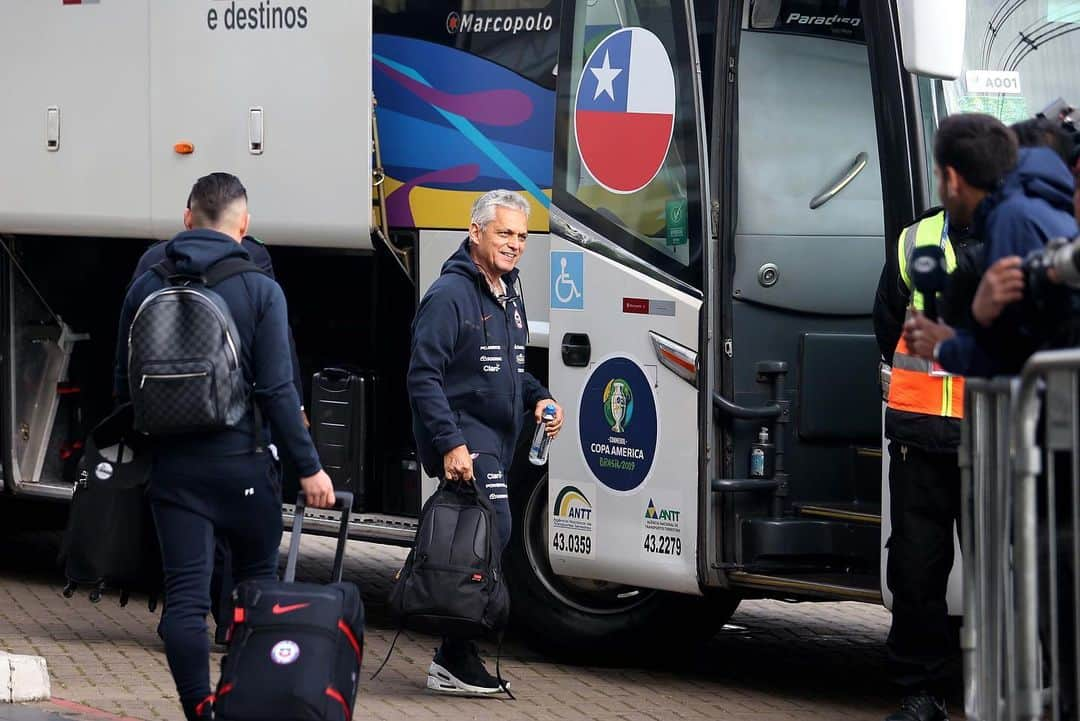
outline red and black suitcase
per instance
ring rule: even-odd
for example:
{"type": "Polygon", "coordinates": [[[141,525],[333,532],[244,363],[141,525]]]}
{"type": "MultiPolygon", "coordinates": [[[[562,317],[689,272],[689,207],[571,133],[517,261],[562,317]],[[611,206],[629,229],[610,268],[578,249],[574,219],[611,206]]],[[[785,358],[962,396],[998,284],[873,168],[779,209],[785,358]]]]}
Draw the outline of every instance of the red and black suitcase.
{"type": "Polygon", "coordinates": [[[234,589],[234,615],[228,651],[222,662],[222,672],[215,696],[215,719],[227,721],[351,721],[363,651],[364,607],[356,584],[341,581],[344,555],[352,498],[350,493],[335,492],[342,516],[333,570],[333,582],[326,585],[294,582],[305,506],[303,493],[298,496],[284,581],[246,581],[234,589]]]}

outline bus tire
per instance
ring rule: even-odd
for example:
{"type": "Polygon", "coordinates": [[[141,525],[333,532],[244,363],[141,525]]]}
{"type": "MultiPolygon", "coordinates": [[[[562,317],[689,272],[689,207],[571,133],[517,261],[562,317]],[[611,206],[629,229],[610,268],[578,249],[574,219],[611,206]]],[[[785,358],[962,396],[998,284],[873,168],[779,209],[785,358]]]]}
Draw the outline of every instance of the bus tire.
{"type": "Polygon", "coordinates": [[[727,590],[698,597],[582,579],[571,579],[554,575],[547,560],[547,478],[544,469],[516,464],[517,475],[512,474],[510,498],[513,517],[513,529],[503,564],[511,595],[511,622],[530,646],[548,655],[577,663],[624,663],[655,659],[656,652],[690,647],[708,641],[733,614],[740,598],[727,590]]]}

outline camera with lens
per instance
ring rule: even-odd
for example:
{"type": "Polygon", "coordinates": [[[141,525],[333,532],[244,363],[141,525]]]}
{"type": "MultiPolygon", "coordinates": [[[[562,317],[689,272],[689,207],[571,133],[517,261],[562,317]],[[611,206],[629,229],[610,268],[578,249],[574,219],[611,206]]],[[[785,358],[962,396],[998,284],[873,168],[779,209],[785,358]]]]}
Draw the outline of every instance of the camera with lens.
{"type": "Polygon", "coordinates": [[[1032,252],[1024,260],[1021,267],[1024,273],[1025,285],[1028,294],[1035,295],[1049,283],[1053,283],[1080,290],[1080,235],[1070,240],[1063,238],[1052,239],[1041,249],[1032,252]]]}
{"type": "MultiPolygon", "coordinates": [[[[1080,236],[1072,239],[1060,238],[1053,239],[1042,248],[1029,254],[1022,263],[1025,281],[1026,295],[1035,300],[1046,295],[1051,284],[1068,287],[1080,291],[1080,236]]],[[[1061,150],[1071,170],[1075,170],[1080,159],[1080,112],[1060,97],[1036,115],[1060,126],[1058,137],[1064,145],[1061,150]]]]}

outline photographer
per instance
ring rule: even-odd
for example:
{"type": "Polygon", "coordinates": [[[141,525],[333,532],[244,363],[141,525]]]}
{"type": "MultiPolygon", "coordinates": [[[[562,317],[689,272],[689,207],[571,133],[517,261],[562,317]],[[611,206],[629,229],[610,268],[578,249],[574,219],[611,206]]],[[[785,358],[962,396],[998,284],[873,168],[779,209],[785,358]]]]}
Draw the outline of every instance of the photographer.
{"type": "Polygon", "coordinates": [[[1037,251],[1041,252],[1051,238],[1076,236],[1073,177],[1059,152],[1046,146],[1046,125],[1039,124],[1025,139],[1043,146],[1022,148],[1015,169],[992,192],[976,193],[950,163],[962,155],[971,140],[949,126],[955,115],[943,121],[934,145],[943,204],[955,215],[954,207],[973,216],[975,235],[984,239],[988,266],[972,301],[972,314],[976,322],[974,330],[955,330],[917,314],[905,324],[904,335],[914,355],[938,361],[946,371],[968,376],[988,376],[1018,372],[1028,357],[1039,348],[1065,343],[1071,306],[1067,293],[1055,292],[1043,302],[1020,302],[1014,271],[1018,270],[1018,258],[1037,251]]]}
{"type": "MultiPolygon", "coordinates": [[[[1024,295],[1026,274],[1034,282],[1035,290],[1042,290],[1045,283],[1068,285],[1075,288],[1080,284],[1080,244],[1060,238],[1051,241],[1044,250],[1032,253],[1026,262],[1016,255],[1008,256],[997,261],[988,269],[981,281],[972,304],[972,314],[978,324],[987,329],[996,320],[1007,305],[1021,301],[1024,295]]],[[[1041,137],[1047,146],[1056,151],[1069,166],[1075,180],[1080,173],[1080,139],[1069,120],[1061,126],[1045,118],[1037,118],[1014,126],[1023,145],[1026,139],[1034,139],[1031,135],[1025,136],[1021,127],[1041,137]]],[[[1073,194],[1073,216],[1080,222],[1080,186],[1073,194]]]]}

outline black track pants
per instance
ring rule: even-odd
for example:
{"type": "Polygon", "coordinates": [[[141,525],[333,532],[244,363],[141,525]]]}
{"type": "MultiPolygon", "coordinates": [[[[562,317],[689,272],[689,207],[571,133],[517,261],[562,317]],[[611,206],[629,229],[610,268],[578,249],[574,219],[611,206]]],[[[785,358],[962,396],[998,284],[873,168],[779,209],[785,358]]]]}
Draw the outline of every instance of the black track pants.
{"type": "Polygon", "coordinates": [[[932,453],[890,441],[890,502],[891,534],[888,544],[887,583],[893,594],[892,623],[887,642],[892,674],[898,684],[912,691],[921,689],[944,694],[943,684],[950,671],[950,662],[958,651],[956,634],[949,624],[946,597],[948,578],[954,562],[954,524],[959,527],[961,484],[957,455],[953,453],[932,453]]]}
{"type": "Polygon", "coordinates": [[[211,606],[211,576],[213,572],[216,536],[227,540],[232,554],[232,568],[235,581],[275,577],[282,531],[280,492],[276,465],[269,456],[262,454],[219,458],[191,459],[186,465],[174,459],[155,463],[151,479],[150,498],[162,551],[166,591],[165,610],[161,625],[167,659],[182,703],[198,702],[210,694],[209,647],[206,618],[211,606]]]}

